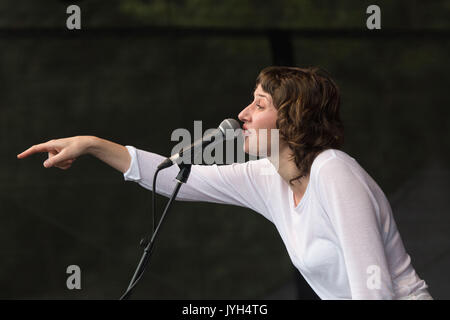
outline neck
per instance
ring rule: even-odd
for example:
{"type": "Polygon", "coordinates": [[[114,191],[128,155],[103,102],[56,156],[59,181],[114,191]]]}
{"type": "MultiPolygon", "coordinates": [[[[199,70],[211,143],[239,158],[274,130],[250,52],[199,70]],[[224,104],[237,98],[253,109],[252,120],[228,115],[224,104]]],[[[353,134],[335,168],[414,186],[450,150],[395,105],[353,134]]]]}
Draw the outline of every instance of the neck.
{"type": "Polygon", "coordinates": [[[298,203],[303,196],[306,190],[307,186],[309,182],[309,174],[305,177],[303,177],[299,180],[294,180],[291,185],[290,180],[301,174],[295,163],[293,157],[293,151],[286,145],[282,145],[284,146],[280,146],[279,154],[278,158],[270,156],[268,158],[272,164],[277,170],[279,174],[286,182],[292,190],[298,203]]]}

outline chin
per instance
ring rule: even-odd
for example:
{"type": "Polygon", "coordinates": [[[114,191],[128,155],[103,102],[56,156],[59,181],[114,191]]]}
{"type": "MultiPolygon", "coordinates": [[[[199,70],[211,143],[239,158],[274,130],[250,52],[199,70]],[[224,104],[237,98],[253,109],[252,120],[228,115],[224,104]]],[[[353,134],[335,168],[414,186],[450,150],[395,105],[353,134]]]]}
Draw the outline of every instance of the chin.
{"type": "Polygon", "coordinates": [[[267,149],[262,149],[258,146],[257,146],[256,150],[250,150],[249,141],[246,139],[243,145],[243,151],[247,154],[252,156],[265,157],[269,157],[271,152],[270,147],[266,150],[267,149]]]}

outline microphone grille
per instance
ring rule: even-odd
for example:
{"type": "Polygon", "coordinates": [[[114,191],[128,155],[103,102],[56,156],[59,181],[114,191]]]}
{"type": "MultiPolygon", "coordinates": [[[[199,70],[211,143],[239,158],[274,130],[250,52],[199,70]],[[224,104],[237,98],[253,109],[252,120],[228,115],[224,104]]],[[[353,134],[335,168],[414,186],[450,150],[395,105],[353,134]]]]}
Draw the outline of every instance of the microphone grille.
{"type": "Polygon", "coordinates": [[[226,119],[222,121],[219,127],[221,130],[225,130],[229,129],[236,130],[240,128],[240,126],[238,122],[234,119],[229,118],[231,119],[226,119]]]}
{"type": "Polygon", "coordinates": [[[231,119],[227,119],[223,120],[219,126],[219,128],[224,136],[228,139],[229,138],[234,138],[235,135],[232,137],[226,135],[226,130],[231,130],[235,131],[241,128],[240,124],[235,119],[229,118],[231,119]]]}

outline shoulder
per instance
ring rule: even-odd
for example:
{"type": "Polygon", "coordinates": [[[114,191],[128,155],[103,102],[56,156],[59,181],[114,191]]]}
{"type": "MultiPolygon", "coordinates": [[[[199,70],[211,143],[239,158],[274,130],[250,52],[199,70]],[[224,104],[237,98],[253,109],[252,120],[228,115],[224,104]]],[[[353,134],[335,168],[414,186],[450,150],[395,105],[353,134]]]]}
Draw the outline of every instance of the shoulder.
{"type": "MultiPolygon", "coordinates": [[[[318,160],[314,169],[315,179],[315,191],[325,200],[329,197],[335,200],[344,201],[348,201],[354,205],[359,202],[366,204],[376,202],[377,197],[382,195],[382,191],[371,177],[360,165],[353,157],[342,151],[334,149],[330,149],[315,158],[318,160]]],[[[376,203],[373,207],[377,207],[376,203]]]]}
{"type": "Polygon", "coordinates": [[[322,171],[330,171],[334,169],[354,166],[357,165],[357,161],[347,153],[341,150],[335,149],[328,149],[323,151],[318,155],[316,157],[313,162],[311,169],[311,174],[317,174],[322,171]],[[322,168],[326,168],[325,170],[322,168]]]}
{"type": "Polygon", "coordinates": [[[314,161],[311,168],[311,176],[313,180],[317,181],[318,184],[338,183],[347,182],[351,183],[353,181],[365,171],[352,156],[341,150],[335,149],[327,149],[319,154],[314,161]]]}

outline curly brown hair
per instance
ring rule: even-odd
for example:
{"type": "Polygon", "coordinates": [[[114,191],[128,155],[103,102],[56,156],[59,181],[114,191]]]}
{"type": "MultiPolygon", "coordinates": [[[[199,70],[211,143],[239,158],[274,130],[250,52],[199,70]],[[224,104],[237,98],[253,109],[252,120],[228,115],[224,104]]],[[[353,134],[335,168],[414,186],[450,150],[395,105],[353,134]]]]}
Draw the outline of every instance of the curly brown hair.
{"type": "Polygon", "coordinates": [[[275,107],[278,111],[276,125],[279,130],[280,137],[284,140],[293,152],[293,158],[300,174],[289,181],[290,185],[294,181],[308,175],[312,164],[316,156],[322,151],[330,148],[337,149],[342,148],[344,141],[344,128],[340,116],[340,90],[329,74],[325,70],[318,67],[301,68],[297,67],[271,66],[263,69],[257,76],[255,89],[260,83],[263,90],[271,95],[275,107]]]}

